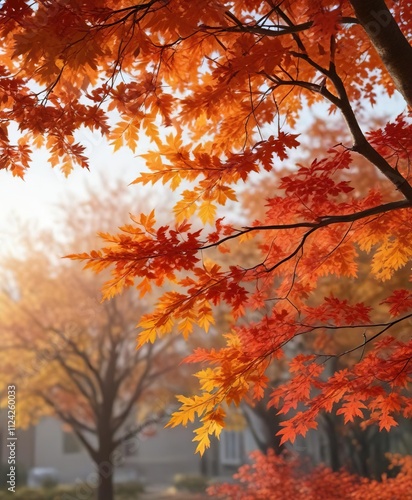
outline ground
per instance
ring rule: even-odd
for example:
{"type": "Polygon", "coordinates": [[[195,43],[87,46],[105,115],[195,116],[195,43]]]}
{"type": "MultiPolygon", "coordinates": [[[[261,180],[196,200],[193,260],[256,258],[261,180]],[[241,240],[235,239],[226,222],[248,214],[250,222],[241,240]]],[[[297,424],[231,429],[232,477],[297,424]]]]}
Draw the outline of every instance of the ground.
{"type": "Polygon", "coordinates": [[[143,493],[139,496],[139,500],[169,500],[173,499],[184,500],[202,500],[210,498],[207,494],[197,493],[184,492],[173,487],[151,486],[146,489],[145,493],[143,493]]]}

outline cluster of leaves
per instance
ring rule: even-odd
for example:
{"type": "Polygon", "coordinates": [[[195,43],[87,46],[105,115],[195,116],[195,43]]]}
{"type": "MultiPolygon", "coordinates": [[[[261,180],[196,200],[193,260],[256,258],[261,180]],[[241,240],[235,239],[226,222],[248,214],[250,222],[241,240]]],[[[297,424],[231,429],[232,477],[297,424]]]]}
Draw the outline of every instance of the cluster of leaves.
{"type": "Polygon", "coordinates": [[[225,484],[213,486],[208,489],[208,493],[214,498],[220,498],[228,500],[259,500],[292,498],[298,500],[328,500],[332,498],[339,500],[357,499],[374,500],[378,498],[384,500],[401,500],[409,497],[412,486],[412,457],[390,456],[391,472],[395,472],[394,477],[385,475],[378,481],[365,478],[350,474],[344,470],[334,472],[321,465],[314,469],[298,459],[282,455],[277,455],[270,449],[266,455],[260,452],[253,452],[251,456],[253,463],[242,466],[234,477],[240,482],[236,484],[225,484]]]}
{"type": "Polygon", "coordinates": [[[351,329],[356,340],[344,351],[308,346],[290,365],[291,379],[273,392],[270,403],[285,413],[297,410],[281,431],[284,441],[315,427],[317,414],[339,408],[346,421],[364,415],[384,429],[396,424],[395,413],[410,417],[411,340],[404,337],[412,306],[411,296],[406,287],[389,289],[382,303],[388,310],[384,322],[375,313],[382,304],[331,296],[316,298],[326,276],[341,280],[357,278],[361,256],[370,254],[370,275],[379,282],[390,281],[412,258],[410,220],[412,197],[410,158],[412,124],[410,107],[381,127],[364,134],[360,118],[364,102],[376,103],[379,92],[391,97],[396,88],[411,107],[412,99],[410,81],[412,20],[409,1],[357,0],[214,1],[160,0],[133,3],[113,0],[38,2],[6,0],[2,3],[0,25],[3,99],[0,111],[0,155],[4,167],[21,176],[28,164],[31,147],[46,146],[52,163],[69,172],[74,162],[86,168],[87,160],[76,136],[84,128],[101,133],[116,150],[125,145],[136,152],[142,133],[149,137],[153,149],[143,154],[148,169],[135,179],[135,184],[164,183],[181,195],[174,208],[175,224],[157,225],[155,212],[136,216],[116,234],[103,233],[103,249],[75,255],[96,272],[111,268],[113,276],[103,289],[106,299],[136,285],[142,296],[167,284],[153,312],[142,317],[139,347],[178,330],[185,338],[197,327],[207,330],[214,322],[214,308],[224,305],[231,313],[232,327],[224,336],[224,348],[197,349],[188,361],[209,365],[198,373],[202,394],[180,398],[182,405],[170,421],[173,426],[199,418],[202,424],[195,437],[200,453],[209,445],[209,434],[220,435],[227,405],[261,399],[268,382],[266,371],[273,360],[294,357],[301,339],[326,333],[338,338],[351,329]],[[297,166],[290,156],[302,141],[297,121],[305,105],[311,107],[324,101],[345,120],[351,139],[342,144],[326,143],[321,156],[297,166]],[[241,228],[218,217],[218,209],[239,199],[236,187],[258,175],[276,179],[279,167],[287,165],[291,173],[282,178],[267,201],[265,215],[241,228]],[[213,260],[214,248],[226,253],[247,240],[258,249],[254,264],[234,262],[224,266],[213,260]],[[325,360],[361,352],[354,367],[328,376],[325,360]],[[377,172],[378,181],[359,191],[354,174],[365,161],[377,172]],[[16,146],[11,143],[6,130],[17,122],[21,136],[16,146]]]}
{"type": "Polygon", "coordinates": [[[196,437],[201,453],[209,444],[208,434],[220,434],[224,417],[223,403],[238,405],[243,398],[261,399],[268,381],[265,372],[271,360],[282,358],[284,346],[293,339],[316,332],[352,329],[358,332],[357,343],[345,352],[319,355],[300,355],[290,363],[291,379],[273,392],[270,403],[285,413],[303,403],[309,410],[299,412],[283,424],[282,442],[317,426],[316,417],[320,411],[333,411],[335,403],[343,403],[339,410],[347,421],[367,415],[362,410],[372,410],[369,422],[378,422],[380,427],[387,429],[396,424],[393,415],[401,412],[407,418],[412,415],[408,390],[412,344],[385,337],[352,369],[341,370],[325,381],[325,359],[365,348],[388,329],[411,317],[411,295],[407,289],[395,289],[382,303],[388,304],[392,318],[385,323],[373,321],[371,306],[329,296],[315,306],[310,306],[306,299],[325,275],[356,278],[358,252],[374,250],[371,271],[378,279],[385,280],[408,261],[409,235],[398,238],[390,234],[402,233],[408,224],[408,210],[397,211],[397,217],[391,217],[389,201],[387,213],[373,215],[374,206],[382,207],[380,194],[374,190],[362,199],[346,196],[349,190],[346,181],[334,182],[329,169],[348,168],[350,154],[346,151],[334,152],[332,161],[317,161],[282,179],[281,186],[287,194],[268,200],[266,220],[239,231],[218,220],[214,231],[204,236],[201,230],[194,231],[188,222],[178,223],[174,229],[164,227],[154,230],[154,216],[142,216],[136,227],[123,227],[124,234],[114,237],[103,235],[112,244],[97,252],[75,256],[89,261],[86,266],[98,270],[115,262],[115,276],[106,286],[107,295],[117,293],[121,287],[136,284],[142,294],[151,290],[151,283],[161,285],[166,278],[175,283],[180,291],[167,291],[158,301],[155,311],[144,316],[140,322],[140,345],[172,332],[174,325],[186,338],[197,325],[207,330],[213,322],[212,307],[222,305],[229,307],[234,319],[243,317],[249,311],[265,311],[261,320],[235,327],[226,336],[226,347],[219,350],[196,349],[187,361],[208,363],[213,366],[197,373],[203,394],[193,398],[181,397],[182,409],[173,416],[172,424],[185,424],[199,415],[203,424],[196,437]],[[232,266],[226,272],[219,264],[200,258],[200,253],[215,245],[220,245],[235,237],[250,233],[262,235],[260,246],[265,259],[249,269],[232,266]],[[314,210],[323,207],[323,213],[338,213],[342,215],[319,218],[314,210]],[[388,245],[378,238],[380,228],[384,228],[388,245]],[[277,226],[264,225],[281,217],[284,222],[277,226]],[[191,278],[183,271],[194,272],[191,278]],[[266,305],[268,300],[274,303],[270,308],[266,305]],[[251,282],[258,285],[250,289],[251,282]],[[343,193],[346,201],[340,201],[343,193]]]}

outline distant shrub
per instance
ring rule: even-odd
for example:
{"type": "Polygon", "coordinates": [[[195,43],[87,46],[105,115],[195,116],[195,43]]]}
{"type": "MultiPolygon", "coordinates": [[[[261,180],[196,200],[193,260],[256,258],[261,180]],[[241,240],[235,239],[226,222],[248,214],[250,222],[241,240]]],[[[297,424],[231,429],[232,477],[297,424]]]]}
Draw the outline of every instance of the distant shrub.
{"type": "Polygon", "coordinates": [[[17,488],[15,493],[11,493],[7,491],[0,492],[0,500],[9,500],[13,497],[13,500],[63,500],[63,497],[58,494],[56,495],[52,489],[44,490],[46,489],[35,489],[23,487],[24,488],[17,488]]]}
{"type": "Polygon", "coordinates": [[[119,483],[115,485],[115,500],[127,500],[131,499],[135,500],[137,498],[137,494],[141,493],[145,490],[142,484],[137,482],[128,482],[126,483],[119,483]]]}
{"type": "MultiPolygon", "coordinates": [[[[6,490],[0,491],[0,500],[61,500],[78,499],[78,488],[71,486],[60,486],[54,487],[50,484],[48,487],[38,488],[30,488],[24,487],[18,488],[14,494],[6,490]]],[[[119,484],[115,486],[115,500],[138,500],[139,494],[143,492],[143,486],[139,483],[135,482],[131,483],[119,484]]],[[[94,496],[91,496],[90,500],[94,500],[94,496]]]]}
{"type": "Polygon", "coordinates": [[[198,475],[193,475],[177,474],[174,478],[174,486],[179,490],[186,490],[192,492],[201,492],[205,491],[208,485],[208,480],[204,476],[198,475]]]}
{"type": "Polygon", "coordinates": [[[41,487],[48,490],[56,488],[58,484],[58,482],[55,478],[51,477],[45,477],[41,482],[41,487]]]}

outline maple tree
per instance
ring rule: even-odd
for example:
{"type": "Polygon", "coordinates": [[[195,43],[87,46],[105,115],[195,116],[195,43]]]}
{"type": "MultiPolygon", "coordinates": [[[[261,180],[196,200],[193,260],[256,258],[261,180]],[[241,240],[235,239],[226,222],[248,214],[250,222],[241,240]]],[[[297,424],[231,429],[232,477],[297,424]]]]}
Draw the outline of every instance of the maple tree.
{"type": "MultiPolygon", "coordinates": [[[[176,350],[176,338],[165,339],[157,345],[148,345],[139,350],[135,349],[136,329],[136,316],[147,310],[148,304],[131,291],[102,304],[100,298],[100,288],[104,279],[97,280],[92,273],[83,273],[78,265],[54,259],[62,250],[62,246],[49,233],[39,240],[38,233],[26,236],[20,246],[22,255],[4,257],[1,265],[2,289],[0,296],[0,319],[2,327],[2,346],[0,360],[2,405],[7,405],[7,385],[12,382],[17,387],[18,425],[24,427],[35,424],[43,416],[55,416],[68,429],[73,432],[96,466],[97,478],[87,482],[82,494],[93,495],[95,488],[97,500],[113,500],[113,475],[116,468],[122,465],[125,449],[137,450],[139,438],[165,419],[173,400],[176,387],[186,388],[187,369],[179,368],[182,347],[176,350]]],[[[121,201],[121,191],[112,190],[83,202],[77,201],[75,210],[68,210],[68,204],[64,208],[67,220],[64,246],[78,247],[86,237],[91,245],[91,235],[84,235],[84,227],[112,227],[117,214],[124,213],[125,200],[121,201]]]]}
{"type": "Polygon", "coordinates": [[[310,466],[297,458],[281,455],[277,455],[270,449],[266,455],[261,452],[252,453],[253,463],[242,466],[234,477],[239,480],[239,484],[224,484],[210,487],[208,491],[211,497],[229,500],[258,500],[292,498],[299,500],[328,500],[333,497],[338,500],[357,499],[372,500],[376,499],[401,500],[409,496],[412,484],[412,461],[410,456],[404,457],[397,455],[391,456],[391,470],[398,469],[395,478],[384,474],[380,481],[362,478],[344,471],[334,472],[321,465],[311,470],[310,466]]]}
{"type": "Polygon", "coordinates": [[[150,138],[153,148],[142,155],[148,168],[135,179],[134,184],[164,183],[180,194],[174,208],[175,224],[157,225],[155,212],[137,215],[116,234],[101,233],[104,248],[72,256],[98,272],[110,267],[113,275],[103,288],[106,299],[136,285],[142,296],[169,282],[169,288],[159,299],[154,311],[140,321],[139,347],[170,334],[175,327],[186,339],[196,325],[206,330],[213,324],[215,308],[223,304],[232,311],[233,327],[224,335],[225,347],[195,350],[189,361],[208,365],[198,373],[201,394],[191,397],[180,397],[181,409],[172,417],[172,425],[184,424],[197,417],[201,424],[195,437],[200,453],[209,445],[209,433],[219,434],[224,424],[225,405],[238,405],[242,399],[260,400],[267,385],[266,368],[304,337],[328,332],[337,338],[351,329],[356,340],[346,350],[323,350],[299,354],[289,363],[290,379],[272,391],[269,403],[291,417],[282,423],[282,443],[317,426],[317,415],[337,410],[347,423],[358,417],[385,430],[395,425],[397,416],[411,417],[410,383],[412,344],[407,331],[412,305],[410,289],[387,287],[397,270],[407,271],[412,253],[410,223],[412,192],[410,167],[412,86],[410,77],[412,20],[409,0],[309,0],[223,1],[151,0],[134,2],[102,0],[86,2],[71,0],[29,2],[5,0],[1,7],[2,62],[0,128],[1,166],[20,176],[28,166],[33,146],[48,149],[51,163],[68,173],[74,165],[89,166],[80,138],[83,128],[100,132],[117,149],[126,146],[137,152],[143,136],[150,138]],[[322,102],[344,118],[351,140],[326,146],[321,156],[296,166],[292,156],[306,131],[299,118],[322,102]],[[371,255],[370,275],[387,286],[385,320],[376,319],[376,303],[328,295],[315,304],[312,299],[327,275],[344,280],[357,277],[358,261],[365,253],[371,255]],[[274,171],[286,164],[291,172],[281,179],[273,196],[266,200],[266,216],[239,225],[221,217],[218,208],[236,206],[237,186],[274,171]],[[360,120],[364,105],[384,102],[396,93],[405,101],[404,111],[380,127],[370,128],[360,120]],[[207,256],[214,247],[226,252],[250,239],[259,248],[260,257],[247,268],[236,262],[224,268],[207,256]],[[360,158],[379,174],[364,194],[357,192],[355,172],[360,158]],[[328,376],[327,360],[355,353],[350,365],[328,376]],[[17,122],[20,137],[15,144],[7,128],[17,122]],[[259,319],[246,321],[251,310],[259,319]]]}
{"type": "MultiPolygon", "coordinates": [[[[386,471],[388,463],[384,453],[392,451],[408,450],[408,441],[411,429],[403,419],[399,423],[400,427],[381,434],[375,426],[364,427],[360,419],[344,423],[339,415],[324,413],[317,419],[318,427],[307,440],[301,439],[296,443],[296,449],[311,456],[311,460],[328,464],[332,470],[337,471],[343,466],[351,472],[371,478],[378,478],[386,471]]],[[[327,350],[331,352],[342,352],[351,348],[356,340],[356,335],[348,327],[339,337],[335,336],[328,330],[300,338],[299,343],[289,347],[288,351],[282,363],[276,362],[266,374],[269,379],[264,395],[261,399],[242,406],[248,425],[260,450],[266,452],[269,447],[279,453],[279,438],[277,434],[282,415],[277,415],[278,409],[273,406],[267,409],[267,403],[271,393],[282,381],[288,359],[298,352],[318,352],[327,350]]],[[[370,256],[363,254],[358,259],[357,279],[349,278],[336,280],[334,276],[326,276],[319,280],[317,288],[311,298],[312,303],[319,303],[325,295],[332,293],[344,299],[359,302],[375,303],[374,318],[378,321],[384,321],[387,313],[386,304],[380,304],[388,294],[387,282],[378,283],[369,273],[370,267],[370,256]]],[[[309,157],[315,158],[322,154],[325,144],[335,143],[346,143],[350,138],[341,120],[335,116],[326,123],[320,118],[315,118],[311,125],[311,131],[316,140],[305,141],[301,146],[295,160],[299,164],[309,157]]],[[[262,218],[265,208],[260,200],[272,197],[282,177],[289,174],[286,168],[272,174],[270,178],[262,179],[241,195],[240,200],[248,217],[262,218]]],[[[365,195],[373,184],[380,180],[367,161],[360,160],[351,172],[341,172],[338,178],[346,182],[350,176],[358,194],[365,195]]],[[[242,265],[247,266],[257,258],[257,249],[250,245],[244,245],[233,248],[230,254],[224,254],[218,259],[219,263],[232,259],[240,254],[242,265]]],[[[350,367],[359,357],[359,353],[353,352],[345,356],[329,360],[326,370],[329,375],[343,368],[350,367]]],[[[408,288],[408,277],[399,271],[392,279],[391,288],[408,288]]],[[[402,331],[392,328],[394,335],[402,331]]],[[[379,123],[384,121],[382,117],[377,117],[379,123]]],[[[340,409],[337,403],[335,410],[340,409]]]]}

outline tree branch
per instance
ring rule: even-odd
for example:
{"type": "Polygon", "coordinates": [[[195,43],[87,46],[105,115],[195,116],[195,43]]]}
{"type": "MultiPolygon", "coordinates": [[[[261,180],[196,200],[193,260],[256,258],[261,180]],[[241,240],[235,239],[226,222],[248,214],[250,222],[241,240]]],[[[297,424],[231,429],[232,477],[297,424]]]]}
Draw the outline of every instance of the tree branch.
{"type": "MultiPolygon", "coordinates": [[[[275,37],[287,35],[293,35],[300,32],[305,31],[312,27],[314,21],[308,21],[297,25],[291,24],[286,25],[276,24],[264,27],[256,24],[252,25],[245,25],[239,20],[228,10],[225,15],[235,22],[235,26],[227,27],[217,26],[201,25],[200,28],[210,31],[221,32],[249,33],[271,37],[275,37]]],[[[339,21],[343,24],[356,24],[359,22],[356,18],[350,17],[342,17],[339,21]]]]}
{"type": "Polygon", "coordinates": [[[56,406],[55,402],[46,395],[38,391],[38,396],[42,398],[46,404],[48,404],[56,413],[62,421],[70,425],[76,435],[85,447],[90,455],[95,462],[97,459],[97,450],[93,448],[89,441],[85,437],[80,430],[81,429],[94,434],[96,433],[96,431],[77,419],[72,415],[64,412],[56,406]]]}
{"type": "Polygon", "coordinates": [[[49,329],[57,334],[60,338],[64,339],[67,343],[72,348],[74,353],[80,358],[94,375],[99,386],[102,391],[104,390],[103,381],[99,372],[92,363],[91,360],[87,354],[81,350],[79,348],[76,343],[70,338],[65,336],[63,332],[62,332],[57,328],[53,327],[49,327],[49,329]]]}
{"type": "Polygon", "coordinates": [[[412,47],[403,34],[388,8],[384,0],[349,0],[355,12],[357,18],[363,27],[383,62],[393,80],[396,87],[405,99],[412,108],[412,47]]]}
{"type": "Polygon", "coordinates": [[[404,196],[408,200],[412,203],[412,187],[401,174],[398,170],[394,169],[386,160],[386,159],[377,152],[367,140],[359,125],[358,121],[353,110],[347,94],[345,86],[340,77],[336,71],[335,65],[331,62],[330,70],[326,73],[334,85],[339,95],[339,101],[336,105],[341,111],[346,122],[353,139],[353,145],[352,150],[359,153],[379,169],[383,175],[389,179],[404,196]]]}
{"type": "Polygon", "coordinates": [[[63,358],[60,354],[56,353],[55,358],[61,366],[65,371],[70,380],[74,383],[80,392],[86,399],[90,404],[90,406],[97,417],[98,411],[98,400],[96,390],[93,383],[87,375],[76,369],[67,364],[63,358]],[[81,382],[82,379],[90,389],[91,393],[89,393],[81,382]]]}
{"type": "Polygon", "coordinates": [[[389,212],[390,211],[412,207],[412,201],[406,200],[401,200],[384,204],[354,213],[343,215],[327,215],[320,217],[320,222],[301,222],[289,224],[269,225],[262,225],[250,227],[246,226],[241,230],[237,231],[236,233],[223,238],[217,242],[202,246],[198,250],[203,250],[217,246],[225,242],[239,237],[245,234],[256,231],[276,230],[280,230],[304,228],[308,228],[316,230],[320,228],[335,224],[344,223],[350,223],[371,216],[389,212]]]}
{"type": "Polygon", "coordinates": [[[356,351],[364,347],[371,342],[377,338],[388,330],[397,324],[402,322],[408,319],[412,318],[412,313],[405,316],[389,322],[383,323],[360,324],[358,325],[344,325],[336,326],[320,325],[312,327],[307,325],[310,329],[304,332],[297,333],[300,335],[322,329],[337,330],[352,329],[357,329],[374,328],[381,327],[383,328],[367,339],[365,338],[362,343],[352,348],[345,350],[338,354],[317,354],[315,355],[327,357],[328,359],[333,358],[339,358],[343,356],[356,351]]]}
{"type": "Polygon", "coordinates": [[[122,443],[132,438],[142,431],[147,427],[151,425],[159,423],[163,417],[163,415],[159,415],[159,416],[154,417],[147,420],[141,424],[120,437],[113,442],[114,448],[116,448],[122,443]]]}

